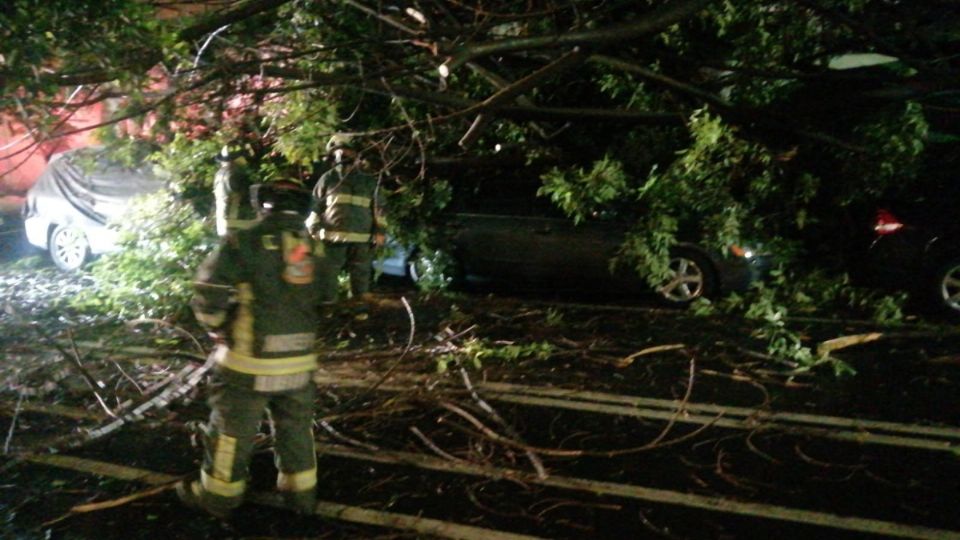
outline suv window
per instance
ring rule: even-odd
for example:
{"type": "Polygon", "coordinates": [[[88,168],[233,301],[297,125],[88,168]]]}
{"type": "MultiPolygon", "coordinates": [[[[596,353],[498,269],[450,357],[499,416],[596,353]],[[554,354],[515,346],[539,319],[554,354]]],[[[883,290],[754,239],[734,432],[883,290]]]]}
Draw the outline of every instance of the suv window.
{"type": "Polygon", "coordinates": [[[541,183],[534,181],[500,180],[495,178],[486,178],[478,180],[466,181],[454,187],[453,211],[457,213],[470,213],[500,215],[513,215],[537,217],[565,218],[562,212],[554,206],[548,198],[536,195],[541,183]]]}

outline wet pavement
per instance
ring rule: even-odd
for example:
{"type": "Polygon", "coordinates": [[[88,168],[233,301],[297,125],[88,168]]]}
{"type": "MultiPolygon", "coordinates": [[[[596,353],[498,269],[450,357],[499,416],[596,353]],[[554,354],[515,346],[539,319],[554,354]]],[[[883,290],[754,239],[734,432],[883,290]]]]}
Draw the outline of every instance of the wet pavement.
{"type": "MultiPolygon", "coordinates": [[[[960,404],[960,337],[948,328],[877,328],[849,322],[809,322],[799,328],[809,343],[878,330],[885,338],[836,353],[858,370],[858,376],[836,379],[828,370],[793,374],[758,358],[762,348],[745,320],[694,317],[680,311],[556,300],[552,298],[481,293],[427,297],[397,283],[382,289],[368,310],[330,309],[317,346],[326,351],[317,409],[333,430],[318,426],[321,500],[350,507],[349,513],[299,516],[261,504],[247,504],[229,527],[183,508],[168,489],[123,502],[157,485],[131,479],[131,468],[174,476],[195,472],[200,454],[191,425],[206,418],[205,385],[109,435],[71,448],[59,445],[109,421],[79,372],[70,370],[71,346],[61,350],[40,340],[27,319],[44,320],[49,334],[75,346],[88,373],[105,383],[100,393],[112,409],[144,401],[149,389],[194,361],[155,351],[199,353],[189,339],[168,328],[132,332],[120,322],[88,325],[49,307],[82,279],[47,268],[25,271],[7,268],[0,273],[0,287],[11,305],[28,319],[0,315],[4,362],[0,371],[0,425],[9,453],[0,463],[0,538],[119,540],[166,538],[424,538],[452,536],[400,524],[374,525],[346,519],[361,510],[436,520],[477,529],[478,538],[512,534],[562,539],[655,537],[700,539],[805,538],[952,538],[960,536],[960,515],[956,514],[960,404]],[[90,512],[70,512],[80,504],[122,501],[90,512]],[[75,461],[40,463],[29,456],[54,456],[75,461]],[[537,476],[533,459],[539,459],[547,476],[537,476]],[[381,375],[390,372],[382,387],[372,389],[381,375]]],[[[254,490],[269,493],[274,477],[267,433],[253,464],[254,490]]]]}

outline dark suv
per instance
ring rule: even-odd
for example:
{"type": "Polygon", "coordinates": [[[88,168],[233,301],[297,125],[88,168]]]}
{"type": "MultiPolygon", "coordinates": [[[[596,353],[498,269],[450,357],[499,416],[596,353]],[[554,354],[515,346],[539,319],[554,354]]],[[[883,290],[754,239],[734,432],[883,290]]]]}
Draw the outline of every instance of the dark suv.
{"type": "MultiPolygon", "coordinates": [[[[475,183],[467,190],[461,186],[446,222],[450,239],[451,253],[459,274],[469,280],[481,279],[540,285],[559,285],[582,290],[610,290],[629,295],[651,292],[650,286],[632,270],[611,271],[611,263],[624,241],[628,226],[615,218],[601,216],[577,224],[562,214],[545,198],[536,196],[536,187],[487,181],[475,183]]],[[[686,304],[701,297],[710,297],[724,291],[741,290],[764,273],[768,260],[748,249],[732,246],[728,253],[718,253],[691,242],[683,242],[674,248],[670,262],[671,277],[654,290],[662,299],[671,304],[686,304]]],[[[398,260],[386,261],[381,268],[388,274],[405,267],[414,281],[422,275],[421,261],[415,248],[401,252],[408,264],[397,264],[398,260]]]]}

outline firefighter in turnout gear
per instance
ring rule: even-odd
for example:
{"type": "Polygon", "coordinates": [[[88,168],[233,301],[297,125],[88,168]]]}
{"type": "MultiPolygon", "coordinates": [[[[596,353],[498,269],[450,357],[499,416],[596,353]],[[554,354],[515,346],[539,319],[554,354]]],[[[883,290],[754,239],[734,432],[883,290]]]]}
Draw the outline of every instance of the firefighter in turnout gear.
{"type": "Polygon", "coordinates": [[[311,378],[317,364],[313,347],[322,304],[332,299],[333,294],[319,278],[324,272],[323,245],[312,240],[304,226],[304,216],[310,202],[310,192],[286,181],[252,186],[251,197],[263,218],[251,228],[230,233],[203,264],[197,275],[192,306],[198,319],[222,342],[213,353],[217,363],[210,391],[211,415],[203,430],[204,456],[199,480],[181,482],[176,491],[184,503],[225,519],[243,501],[254,440],[267,410],[272,424],[278,489],[294,511],[309,512],[315,507],[317,474],[313,434],[314,386],[311,378]]]}
{"type": "Polygon", "coordinates": [[[358,299],[366,295],[370,288],[372,270],[371,266],[376,246],[383,243],[383,231],[386,223],[382,213],[383,206],[376,178],[361,170],[362,162],[349,136],[336,134],[327,144],[327,156],[334,162],[334,167],[322,175],[314,187],[311,213],[306,222],[312,235],[325,244],[325,253],[335,271],[326,277],[329,287],[336,287],[337,277],[341,270],[346,269],[350,278],[350,287],[353,298],[358,299]]]}
{"type": "Polygon", "coordinates": [[[257,218],[255,210],[249,204],[249,192],[251,184],[251,170],[246,158],[224,145],[217,159],[220,163],[220,167],[214,178],[214,187],[216,228],[218,236],[223,237],[232,231],[250,228],[256,223],[257,218]]]}

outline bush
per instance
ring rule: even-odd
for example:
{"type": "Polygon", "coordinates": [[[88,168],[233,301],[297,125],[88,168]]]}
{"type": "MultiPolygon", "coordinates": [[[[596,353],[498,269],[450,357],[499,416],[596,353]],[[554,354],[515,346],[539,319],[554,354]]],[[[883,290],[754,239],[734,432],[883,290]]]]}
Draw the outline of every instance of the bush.
{"type": "Polygon", "coordinates": [[[216,241],[215,233],[193,209],[189,203],[174,196],[171,192],[161,191],[135,200],[122,218],[109,225],[120,232],[120,250],[102,257],[90,266],[94,285],[72,300],[73,307],[108,314],[121,318],[143,317],[162,318],[176,318],[183,313],[192,294],[192,282],[195,271],[216,241]]]}

